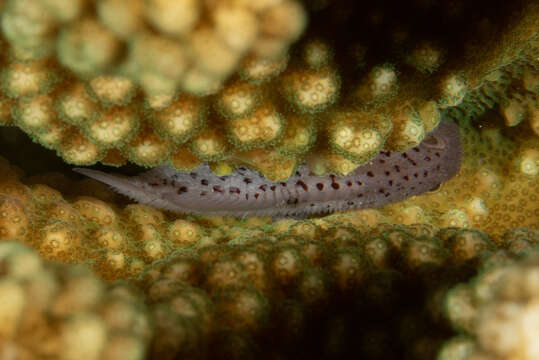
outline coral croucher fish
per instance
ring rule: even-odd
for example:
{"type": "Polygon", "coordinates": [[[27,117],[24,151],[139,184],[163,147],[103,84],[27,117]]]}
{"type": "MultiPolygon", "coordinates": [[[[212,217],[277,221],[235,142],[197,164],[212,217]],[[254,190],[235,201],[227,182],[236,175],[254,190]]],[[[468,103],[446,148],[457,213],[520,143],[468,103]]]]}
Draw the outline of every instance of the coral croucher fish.
{"type": "Polygon", "coordinates": [[[75,171],[109,185],[118,192],[131,198],[140,203],[175,212],[203,215],[219,215],[240,217],[255,216],[289,217],[305,217],[310,215],[355,209],[372,208],[399,201],[433,189],[456,174],[460,166],[462,152],[458,126],[450,121],[444,120],[416,147],[402,153],[383,151],[369,163],[359,167],[348,176],[320,176],[312,174],[305,165],[299,166],[294,176],[283,182],[273,182],[251,170],[240,167],[233,175],[219,176],[211,172],[208,164],[203,164],[194,172],[179,172],[167,166],[158,167],[134,177],[126,177],[89,169],[75,168],[75,171]]]}

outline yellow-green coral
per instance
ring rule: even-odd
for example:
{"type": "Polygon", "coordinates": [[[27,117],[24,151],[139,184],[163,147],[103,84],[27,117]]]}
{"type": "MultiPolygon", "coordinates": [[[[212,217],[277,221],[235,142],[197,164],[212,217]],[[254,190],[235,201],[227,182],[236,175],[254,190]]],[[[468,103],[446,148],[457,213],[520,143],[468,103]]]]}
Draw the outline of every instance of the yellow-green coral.
{"type": "Polygon", "coordinates": [[[19,127],[44,147],[55,150],[68,164],[155,165],[170,163],[177,169],[191,171],[206,160],[216,174],[229,174],[240,164],[257,170],[273,180],[289,178],[300,162],[307,162],[313,172],[347,174],[382,150],[404,150],[414,146],[446,116],[460,122],[465,159],[457,177],[431,192],[395,205],[305,220],[257,218],[243,219],[179,216],[129,202],[92,180],[75,181],[59,173],[26,176],[24,170],[44,161],[40,152],[29,156],[21,137],[0,134],[0,145],[17,152],[1,154],[23,160],[10,165],[0,158],[0,298],[0,353],[22,358],[94,359],[241,358],[397,358],[432,359],[461,358],[472,353],[477,357],[532,359],[535,354],[532,331],[521,331],[537,317],[533,295],[537,240],[538,204],[537,5],[530,1],[507,2],[417,1],[395,4],[338,1],[58,0],[1,0],[0,124],[19,127]],[[459,336],[452,340],[447,321],[456,329],[476,337],[459,336]],[[71,264],[85,264],[97,275],[71,264]]]}
{"type": "MultiPolygon", "coordinates": [[[[9,302],[3,305],[5,330],[14,336],[14,326],[27,317],[20,307],[27,293],[19,284],[10,280],[11,272],[19,274],[27,268],[21,264],[31,263],[36,270],[30,273],[42,282],[44,258],[62,262],[87,264],[102,278],[111,281],[122,279],[142,290],[139,296],[124,285],[114,283],[107,291],[100,280],[83,269],[52,267],[67,289],[45,305],[42,311],[55,310],[57,301],[74,314],[66,319],[63,347],[51,349],[28,344],[26,336],[18,336],[12,346],[33,353],[57,350],[64,357],[85,354],[90,348],[78,344],[77,329],[82,326],[96,336],[91,348],[91,359],[108,359],[111,353],[126,359],[190,357],[203,354],[205,358],[218,358],[224,353],[242,358],[253,355],[254,345],[273,332],[292,331],[285,337],[276,337],[272,347],[277,353],[286,354],[297,351],[307,354],[320,348],[297,348],[311,334],[305,330],[314,321],[330,321],[341,308],[353,314],[346,326],[373,331],[359,308],[374,307],[379,317],[398,304],[393,304],[402,286],[417,288],[416,280],[426,282],[428,291],[440,295],[459,278],[460,265],[469,270],[479,262],[486,263],[485,255],[502,248],[509,249],[512,253],[529,251],[538,245],[538,231],[519,228],[496,237],[480,231],[454,227],[442,228],[427,223],[408,225],[392,224],[387,209],[357,211],[301,221],[288,219],[272,222],[270,218],[237,219],[222,217],[194,217],[169,214],[144,205],[132,204],[123,207],[104,200],[112,196],[97,183],[67,181],[62,192],[43,184],[24,185],[20,182],[51,181],[59,183],[58,178],[43,176],[24,179],[18,170],[2,161],[2,172],[6,176],[0,187],[0,249],[13,247],[22,257],[7,260],[7,270],[0,277],[5,286],[0,286],[9,302]],[[440,269],[456,273],[441,282],[430,277],[439,275],[440,269]],[[13,238],[34,247],[41,257],[17,243],[8,242],[13,238]],[[110,331],[128,323],[130,333],[110,331]],[[137,304],[138,299],[145,299],[147,308],[137,304]],[[82,194],[97,193],[103,200],[82,194]],[[77,295],[81,286],[85,289],[83,298],[77,295]],[[94,310],[83,312],[81,306],[89,306],[94,310]],[[72,195],[64,197],[65,189],[70,189],[72,195]]],[[[348,340],[335,349],[322,332],[321,342],[326,352],[352,351],[348,340]]],[[[431,295],[429,309],[437,314],[443,311],[438,296],[431,295]]],[[[407,333],[405,342],[421,343],[421,333],[407,333]]],[[[438,347],[423,349],[420,358],[430,358],[438,347]]],[[[44,330],[56,325],[56,320],[49,317],[43,324],[44,330]]],[[[373,349],[362,346],[355,353],[370,354],[373,349]]],[[[405,326],[407,320],[399,319],[396,327],[405,326]]],[[[440,345],[441,338],[428,340],[440,345]]],[[[333,328],[328,324],[318,329],[333,328]]]]}
{"type": "MultiPolygon", "coordinates": [[[[316,22],[308,28],[306,37],[292,50],[287,49],[305,29],[306,15],[323,16],[315,12],[310,13],[302,6],[313,6],[291,0],[274,2],[239,2],[215,1],[207,4],[197,1],[135,1],[125,4],[118,0],[86,1],[9,0],[5,3],[2,12],[3,55],[1,101],[10,107],[13,119],[2,121],[17,125],[45,147],[55,150],[68,163],[82,165],[101,163],[118,166],[128,162],[151,167],[167,163],[185,169],[175,155],[189,148],[193,163],[225,161],[232,167],[241,164],[258,170],[273,180],[290,177],[295,166],[306,161],[325,164],[317,172],[343,174],[371,159],[380,149],[402,151],[417,145],[438,122],[440,110],[473,112],[484,103],[491,105],[499,102],[510,126],[527,116],[535,130],[537,34],[529,29],[537,25],[534,4],[515,5],[515,14],[507,15],[504,37],[495,40],[477,23],[473,33],[484,42],[478,45],[475,38],[463,44],[466,64],[461,63],[461,56],[447,49],[452,40],[429,41],[426,34],[411,35],[408,27],[386,30],[392,40],[387,47],[401,55],[390,56],[373,44],[365,50],[371,58],[361,60],[363,69],[358,71],[358,59],[346,53],[362,46],[359,39],[344,45],[324,33],[316,22]],[[275,172],[282,158],[276,157],[245,161],[243,152],[250,149],[277,150],[294,162],[288,171],[275,172]],[[523,90],[508,88],[508,82],[523,82],[523,90]],[[349,129],[355,136],[338,135],[349,129]],[[362,115],[349,117],[340,115],[349,112],[362,115]]],[[[373,32],[390,9],[376,11],[352,13],[373,32]]],[[[340,16],[336,2],[320,10],[329,17],[340,16]]]]}
{"type": "Polygon", "coordinates": [[[3,241],[0,245],[0,260],[3,270],[0,281],[0,291],[3,300],[0,309],[2,324],[0,328],[1,348],[4,354],[8,352],[15,357],[73,359],[144,359],[153,333],[150,316],[143,301],[142,294],[131,285],[118,283],[113,285],[106,284],[88,269],[80,266],[68,266],[44,262],[35,252],[16,241],[3,241]]]}
{"type": "MultiPolygon", "coordinates": [[[[25,208],[38,210],[17,216],[14,208],[3,207],[3,212],[14,221],[2,225],[11,231],[27,217],[34,222],[16,238],[38,248],[42,256],[65,262],[77,261],[88,264],[102,277],[109,280],[123,278],[143,292],[139,295],[120,283],[107,287],[87,270],[44,264],[38,255],[6,237],[0,247],[5,270],[1,277],[5,303],[0,311],[5,313],[1,336],[11,336],[15,348],[34,353],[56,351],[64,357],[91,352],[91,359],[108,359],[109,352],[122,350],[118,358],[127,358],[126,351],[137,359],[187,357],[203,353],[210,358],[218,358],[223,350],[246,357],[254,351],[252,347],[229,348],[219,340],[223,337],[239,336],[254,345],[270,331],[286,331],[289,318],[280,311],[296,309],[295,331],[285,338],[276,338],[273,349],[287,355],[308,335],[304,327],[326,313],[338,312],[336,306],[351,307],[353,320],[362,315],[363,321],[352,326],[361,328],[365,315],[354,314],[354,306],[372,306],[384,315],[405,280],[402,275],[427,282],[429,291],[441,291],[456,282],[451,276],[442,282],[430,279],[444,269],[459,272],[459,265],[489,264],[498,260],[484,257],[503,247],[514,253],[528,251],[537,246],[537,231],[520,228],[504,234],[502,242],[497,243],[486,233],[452,227],[440,229],[428,224],[398,225],[383,223],[371,211],[334,215],[319,219],[300,221],[286,219],[275,223],[263,218],[239,221],[225,218],[175,218],[147,206],[129,205],[120,210],[93,197],[80,197],[73,201],[62,200],[61,195],[44,185],[33,185],[29,199],[15,181],[11,186],[4,184],[12,195],[3,195],[5,204],[26,203],[25,208]],[[43,276],[53,273],[63,290],[50,296],[40,311],[53,311],[54,316],[42,324],[44,331],[65,320],[61,334],[63,347],[51,349],[31,342],[33,338],[15,336],[30,314],[21,310],[28,293],[56,284],[43,283],[43,276]],[[77,345],[80,340],[76,335],[80,326],[96,336],[90,346],[77,345]],[[22,278],[40,282],[40,289],[30,286],[22,278]],[[69,316],[56,319],[58,311],[68,311],[69,316]],[[141,295],[145,300],[148,309],[140,305],[141,295]],[[129,332],[118,331],[123,326],[129,326],[129,332]]],[[[431,310],[441,312],[444,305],[433,302],[431,310]]],[[[407,334],[413,341],[421,342],[418,334],[407,334]]],[[[355,351],[365,354],[372,350],[361,347],[355,351]]],[[[300,349],[308,355],[311,348],[300,349]]],[[[331,340],[324,337],[323,345],[331,340]]],[[[352,344],[345,341],[344,348],[352,344]]]]}
{"type": "Polygon", "coordinates": [[[450,290],[446,298],[445,311],[453,326],[464,332],[463,336],[451,340],[445,344],[440,353],[439,359],[459,359],[478,358],[501,359],[534,359],[539,352],[535,339],[538,330],[537,325],[539,317],[539,283],[537,279],[539,268],[537,249],[520,260],[510,253],[495,253],[485,260],[485,264],[477,277],[468,283],[460,285],[450,290]]]}

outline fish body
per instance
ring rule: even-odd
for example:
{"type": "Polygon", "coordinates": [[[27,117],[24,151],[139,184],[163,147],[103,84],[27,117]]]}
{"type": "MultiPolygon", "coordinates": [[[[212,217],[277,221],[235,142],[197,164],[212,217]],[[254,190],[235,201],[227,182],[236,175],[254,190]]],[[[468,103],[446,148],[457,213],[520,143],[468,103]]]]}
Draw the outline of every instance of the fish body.
{"type": "Polygon", "coordinates": [[[282,182],[274,182],[249,169],[239,168],[235,173],[225,176],[214,175],[207,164],[202,165],[194,172],[179,172],[167,166],[158,167],[134,177],[109,174],[95,170],[78,168],[73,170],[109,185],[117,191],[140,203],[175,212],[202,215],[219,215],[240,217],[255,216],[283,217],[287,216],[304,217],[314,214],[377,207],[429,191],[456,174],[461,162],[461,148],[458,125],[448,121],[443,121],[416,147],[403,153],[383,151],[369,163],[359,167],[352,173],[346,176],[320,176],[312,174],[305,165],[298,167],[295,175],[282,182]]]}

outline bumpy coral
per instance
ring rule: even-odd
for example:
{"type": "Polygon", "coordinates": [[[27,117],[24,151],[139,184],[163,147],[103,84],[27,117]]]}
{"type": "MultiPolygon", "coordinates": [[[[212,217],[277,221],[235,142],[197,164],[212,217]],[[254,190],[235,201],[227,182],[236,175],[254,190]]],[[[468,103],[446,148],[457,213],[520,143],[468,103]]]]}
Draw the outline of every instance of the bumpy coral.
{"type": "Polygon", "coordinates": [[[500,109],[512,126],[526,116],[535,130],[537,82],[537,6],[520,0],[504,11],[486,12],[481,19],[471,18],[461,4],[450,10],[450,1],[441,10],[431,4],[415,2],[398,17],[401,27],[383,26],[397,17],[393,9],[358,3],[343,13],[340,2],[301,3],[294,0],[244,2],[185,0],[120,1],[8,0],[1,9],[1,28],[3,52],[0,124],[15,124],[48,149],[53,149],[69,164],[88,165],[99,162],[117,167],[128,162],[150,167],[168,163],[182,170],[192,169],[205,160],[217,168],[245,165],[275,180],[287,179],[301,162],[311,162],[322,173],[346,174],[372,159],[381,149],[403,151],[417,145],[440,120],[440,110],[472,112],[476,103],[500,104],[500,109]],[[402,19],[417,17],[434,18],[452,33],[402,19]],[[307,16],[313,19],[303,40],[289,52],[289,47],[305,31],[307,16]],[[363,24],[356,39],[349,39],[348,29],[363,24]],[[387,37],[387,50],[376,42],[387,37]],[[441,39],[430,40],[433,30],[441,39]],[[381,35],[369,38],[362,33],[381,35]],[[523,86],[508,86],[520,81],[523,86]],[[462,42],[464,34],[472,39],[462,42]]]}
{"type": "Polygon", "coordinates": [[[0,263],[2,267],[0,278],[0,293],[2,297],[0,336],[0,353],[7,358],[103,359],[144,359],[153,333],[149,315],[140,292],[127,284],[117,283],[113,285],[107,285],[87,268],[46,263],[33,251],[16,241],[3,241],[0,245],[0,263]]]}
{"type": "Polygon", "coordinates": [[[539,239],[536,229],[518,228],[496,237],[481,231],[456,227],[441,228],[427,223],[408,225],[391,224],[381,210],[363,210],[300,221],[289,219],[252,218],[241,220],[231,218],[178,216],[135,203],[121,206],[108,189],[88,180],[78,182],[52,175],[24,178],[21,171],[2,160],[3,181],[0,186],[0,255],[3,247],[23,257],[6,260],[4,278],[25,270],[27,262],[34,264],[30,274],[51,275],[56,285],[58,299],[44,304],[40,314],[60,306],[74,316],[42,319],[45,334],[59,322],[66,332],[48,335],[60,337],[62,347],[43,347],[48,341],[37,342],[16,332],[27,320],[24,285],[6,284],[6,299],[14,299],[0,309],[11,334],[9,345],[19,351],[69,358],[85,351],[90,359],[107,359],[120,354],[129,358],[167,359],[178,358],[249,358],[256,355],[259,348],[270,348],[274,356],[322,356],[327,358],[358,354],[369,357],[390,357],[403,352],[412,358],[431,359],[447,335],[441,322],[442,295],[459,282],[470,278],[478,264],[491,264],[503,257],[485,257],[505,248],[509,257],[537,248],[539,239]],[[121,282],[106,286],[91,273],[71,265],[49,265],[43,259],[85,264],[103,279],[110,281],[121,279],[138,288],[142,296],[121,282]],[[81,345],[76,335],[79,327],[93,334],[93,342],[81,345]],[[395,301],[407,293],[417,297],[401,304],[395,301]],[[393,319],[392,326],[376,327],[382,319],[393,319]],[[359,347],[352,333],[366,334],[359,347]],[[21,241],[39,251],[39,256],[22,246],[21,241]],[[429,313],[424,313],[423,301],[428,301],[429,313]],[[374,346],[373,342],[392,346],[374,346]],[[81,285],[86,289],[79,297],[81,285]]]}
{"type": "MultiPolygon", "coordinates": [[[[465,334],[448,342],[441,351],[439,359],[536,359],[539,355],[539,347],[537,342],[539,318],[539,252],[536,247],[534,251],[528,251],[525,257],[519,260],[497,252],[484,260],[484,265],[478,276],[468,283],[459,285],[451,290],[446,299],[446,313],[453,326],[465,334]]],[[[537,233],[526,239],[537,246],[537,233]]]]}
{"type": "Polygon", "coordinates": [[[532,134],[539,135],[539,123],[537,110],[539,106],[538,102],[539,86],[539,70],[537,61],[517,61],[504,66],[489,74],[481,85],[467,94],[461,106],[450,109],[447,113],[453,118],[478,118],[488,110],[492,108],[498,111],[502,117],[506,126],[513,127],[523,123],[532,134]]]}
{"type": "Polygon", "coordinates": [[[404,150],[414,146],[446,116],[459,121],[465,159],[457,177],[431,192],[400,204],[306,220],[180,216],[132,203],[92,180],[74,180],[62,173],[42,173],[54,163],[11,131],[0,131],[0,145],[21,169],[0,158],[0,357],[74,359],[395,358],[434,359],[487,358],[536,358],[537,308],[538,185],[537,34],[539,9],[534,1],[434,1],[384,2],[265,0],[149,0],[0,0],[0,127],[17,126],[43,147],[56,151],[67,164],[121,166],[129,162],[148,167],[166,163],[187,172],[208,161],[215,174],[228,175],[240,164],[257,170],[273,180],[288,178],[302,161],[319,174],[348,174],[383,149],[404,150]],[[38,175],[26,176],[24,171],[36,165],[38,175]]]}
{"type": "Polygon", "coordinates": [[[135,86],[140,86],[149,96],[172,95],[177,88],[190,92],[206,93],[220,87],[222,83],[244,57],[249,56],[261,61],[278,57],[286,53],[290,44],[300,36],[306,25],[306,14],[301,5],[295,1],[263,2],[243,2],[183,0],[179,1],[160,0],[123,2],[115,0],[97,1],[78,0],[74,1],[25,0],[21,1],[8,1],[3,5],[2,32],[11,45],[11,53],[20,60],[33,60],[44,57],[57,57],[59,64],[81,77],[89,78],[90,92],[98,98],[112,105],[131,100],[135,86]],[[103,76],[106,72],[113,76],[103,76]]]}

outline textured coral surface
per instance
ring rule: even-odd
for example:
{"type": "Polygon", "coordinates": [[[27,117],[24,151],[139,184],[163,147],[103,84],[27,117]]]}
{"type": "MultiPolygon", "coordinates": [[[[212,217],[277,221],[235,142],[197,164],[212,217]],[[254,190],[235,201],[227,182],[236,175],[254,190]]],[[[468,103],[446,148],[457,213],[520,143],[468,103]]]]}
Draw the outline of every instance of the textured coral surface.
{"type": "Polygon", "coordinates": [[[0,359],[343,359],[537,359],[539,218],[538,5],[533,1],[415,0],[411,1],[293,0],[0,0],[0,287],[0,359]],[[392,205],[301,220],[260,217],[242,219],[180,215],[133,203],[93,180],[75,176],[72,165],[91,165],[132,175],[162,163],[187,171],[206,161],[217,175],[226,175],[242,165],[277,181],[287,179],[303,161],[318,174],[349,174],[359,165],[367,163],[381,150],[402,151],[416,146],[443,118],[459,123],[464,161],[456,177],[429,192],[392,205]]]}
{"type": "Polygon", "coordinates": [[[440,352],[439,359],[469,358],[474,359],[533,359],[539,357],[539,345],[536,339],[539,329],[539,253],[536,249],[520,259],[506,252],[499,252],[489,255],[479,271],[479,275],[466,284],[460,284],[449,291],[445,304],[445,310],[453,325],[463,334],[448,342],[440,352]]]}
{"type": "Polygon", "coordinates": [[[537,52],[537,3],[518,0],[510,5],[497,2],[477,17],[475,7],[460,1],[413,1],[406,5],[385,1],[383,5],[346,1],[323,2],[317,5],[297,1],[161,0],[123,2],[116,0],[11,0],[3,2],[1,13],[2,61],[0,102],[3,110],[0,122],[16,125],[44,147],[55,150],[67,163],[81,165],[100,163],[119,166],[128,162],[149,167],[167,163],[181,170],[190,170],[205,161],[224,173],[241,164],[259,171],[275,181],[289,177],[301,162],[308,161],[319,174],[346,174],[371,160],[381,150],[404,151],[415,146],[439,123],[441,110],[475,114],[498,102],[509,126],[525,120],[536,132],[537,52]]]}

